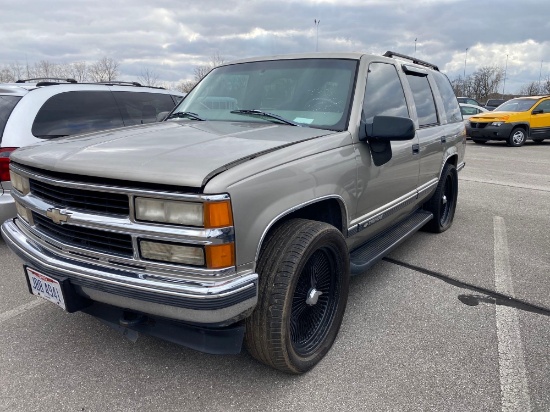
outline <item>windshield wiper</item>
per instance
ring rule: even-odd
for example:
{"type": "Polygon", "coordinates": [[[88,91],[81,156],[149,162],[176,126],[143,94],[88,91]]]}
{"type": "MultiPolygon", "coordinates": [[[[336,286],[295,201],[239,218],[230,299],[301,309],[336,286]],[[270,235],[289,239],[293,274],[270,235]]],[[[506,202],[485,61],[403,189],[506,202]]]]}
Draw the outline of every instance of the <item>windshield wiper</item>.
{"type": "Polygon", "coordinates": [[[270,119],[274,119],[279,121],[285,124],[289,125],[302,127],[303,125],[294,122],[284,118],[275,114],[270,113],[255,109],[244,109],[240,110],[234,110],[229,113],[238,114],[251,116],[256,117],[262,117],[270,119]]]}
{"type": "Polygon", "coordinates": [[[193,120],[204,121],[206,120],[202,118],[197,114],[192,112],[185,111],[181,111],[183,112],[176,112],[169,115],[167,119],[174,118],[188,118],[193,120]]]}

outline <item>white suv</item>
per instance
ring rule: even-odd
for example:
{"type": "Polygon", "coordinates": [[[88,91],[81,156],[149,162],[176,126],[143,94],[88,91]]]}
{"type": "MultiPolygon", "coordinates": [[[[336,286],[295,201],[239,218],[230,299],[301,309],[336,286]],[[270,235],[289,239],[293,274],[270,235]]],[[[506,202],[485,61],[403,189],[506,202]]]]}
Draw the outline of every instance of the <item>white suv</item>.
{"type": "Polygon", "coordinates": [[[161,113],[170,112],[176,104],[183,98],[184,94],[159,88],[144,87],[137,83],[119,82],[97,83],[78,83],[71,79],[31,79],[9,84],[0,84],[0,223],[16,215],[15,205],[10,193],[11,186],[8,166],[10,154],[17,148],[37,143],[48,139],[109,129],[155,122],[161,113]]]}

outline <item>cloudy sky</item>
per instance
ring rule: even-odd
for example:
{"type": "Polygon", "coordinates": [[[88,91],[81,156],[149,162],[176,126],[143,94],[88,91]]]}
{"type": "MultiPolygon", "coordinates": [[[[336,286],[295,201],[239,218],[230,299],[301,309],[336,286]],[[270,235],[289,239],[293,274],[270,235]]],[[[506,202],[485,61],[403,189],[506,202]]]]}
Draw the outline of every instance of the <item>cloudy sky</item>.
{"type": "Polygon", "coordinates": [[[318,27],[318,51],[357,51],[380,54],[388,50],[414,55],[416,38],[416,57],[436,64],[452,79],[462,75],[466,68],[466,76],[481,66],[505,66],[508,54],[506,93],[516,93],[522,85],[550,77],[550,0],[306,0],[297,1],[231,0],[110,0],[0,0],[0,40],[0,67],[16,62],[33,64],[43,59],[54,63],[93,62],[104,56],[114,58],[120,63],[121,79],[136,80],[145,69],[153,73],[163,82],[177,82],[192,78],[194,66],[207,63],[217,53],[227,61],[251,56],[315,51],[317,38],[315,19],[320,20],[318,27]]]}

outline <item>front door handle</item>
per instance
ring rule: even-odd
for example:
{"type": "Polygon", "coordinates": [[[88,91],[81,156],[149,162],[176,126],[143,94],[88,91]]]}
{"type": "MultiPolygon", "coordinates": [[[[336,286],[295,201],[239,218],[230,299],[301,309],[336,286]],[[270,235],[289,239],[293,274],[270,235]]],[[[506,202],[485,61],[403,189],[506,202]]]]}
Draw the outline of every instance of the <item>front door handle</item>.
{"type": "Polygon", "coordinates": [[[412,151],[413,155],[418,154],[419,154],[419,144],[413,144],[412,147],[412,151]]]}
{"type": "Polygon", "coordinates": [[[441,136],[441,143],[446,143],[446,136],[441,136]]]}

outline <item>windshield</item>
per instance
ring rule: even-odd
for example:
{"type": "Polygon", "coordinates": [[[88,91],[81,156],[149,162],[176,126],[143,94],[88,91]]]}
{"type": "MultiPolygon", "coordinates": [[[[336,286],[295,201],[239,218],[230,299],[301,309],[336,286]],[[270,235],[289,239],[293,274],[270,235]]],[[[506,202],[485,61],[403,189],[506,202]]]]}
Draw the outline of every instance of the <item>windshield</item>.
{"type": "Polygon", "coordinates": [[[172,117],[179,117],[193,120],[192,116],[177,116],[179,112],[192,113],[204,120],[251,122],[263,122],[324,128],[334,130],[345,130],[347,127],[357,64],[355,60],[325,59],[302,59],[298,60],[284,60],[243,63],[220,67],[214,70],[194,88],[174,111],[172,117]]]}
{"type": "Polygon", "coordinates": [[[497,107],[494,111],[497,112],[509,111],[510,112],[521,112],[525,111],[530,110],[533,106],[539,99],[513,99],[508,101],[497,107]]]}

